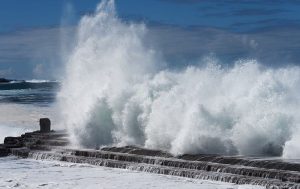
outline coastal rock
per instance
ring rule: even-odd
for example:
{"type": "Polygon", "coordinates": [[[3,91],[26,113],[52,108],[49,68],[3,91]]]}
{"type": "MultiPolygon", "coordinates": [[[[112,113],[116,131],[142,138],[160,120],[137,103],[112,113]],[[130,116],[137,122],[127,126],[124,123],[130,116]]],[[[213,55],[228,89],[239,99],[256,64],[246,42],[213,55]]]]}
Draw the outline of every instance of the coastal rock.
{"type": "Polygon", "coordinates": [[[143,148],[136,146],[112,147],[104,147],[98,150],[88,149],[72,149],[65,146],[69,144],[67,131],[63,130],[61,131],[53,131],[44,133],[40,131],[29,132],[24,134],[19,137],[6,137],[3,145],[0,145],[0,157],[6,156],[11,154],[19,157],[46,160],[52,160],[76,163],[82,163],[106,167],[127,169],[162,174],[185,177],[199,179],[227,182],[238,184],[242,184],[261,185],[268,189],[285,189],[289,188],[293,189],[300,188],[300,163],[294,162],[286,162],[279,159],[260,158],[237,156],[226,156],[210,154],[204,154],[192,155],[188,154],[176,156],[163,151],[143,148]]]}
{"type": "Polygon", "coordinates": [[[25,82],[25,80],[20,80],[10,79],[0,78],[0,83],[4,83],[17,82],[25,82]]]}
{"type": "Polygon", "coordinates": [[[37,131],[33,131],[35,132],[30,132],[23,134],[19,137],[6,137],[4,140],[4,144],[0,144],[0,157],[4,157],[12,154],[23,158],[27,157],[29,152],[32,150],[36,150],[49,151],[54,148],[61,147],[65,146],[69,144],[69,140],[68,140],[66,131],[53,131],[45,133],[46,132],[37,131]]]}
{"type": "Polygon", "coordinates": [[[47,133],[51,131],[51,122],[49,118],[41,118],[40,121],[40,132],[45,133],[47,133]]]}
{"type": "Polygon", "coordinates": [[[13,80],[9,80],[4,78],[0,78],[0,83],[8,83],[12,81],[13,80]]]}
{"type": "Polygon", "coordinates": [[[4,145],[0,145],[0,157],[4,157],[9,155],[10,154],[10,150],[5,147],[4,145]]]}
{"type": "Polygon", "coordinates": [[[24,158],[27,158],[30,151],[30,149],[26,147],[21,147],[23,148],[12,148],[11,150],[11,154],[15,154],[13,155],[24,158]]]}
{"type": "Polygon", "coordinates": [[[7,148],[18,148],[23,146],[24,144],[23,145],[23,141],[22,137],[5,137],[4,142],[4,146],[7,148]]]}

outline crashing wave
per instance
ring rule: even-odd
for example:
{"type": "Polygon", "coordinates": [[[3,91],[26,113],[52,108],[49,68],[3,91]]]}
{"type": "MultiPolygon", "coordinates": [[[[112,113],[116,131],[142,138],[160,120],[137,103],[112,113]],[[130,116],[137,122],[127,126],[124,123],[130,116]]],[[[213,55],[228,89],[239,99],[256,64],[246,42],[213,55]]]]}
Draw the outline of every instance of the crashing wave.
{"type": "Polygon", "coordinates": [[[147,29],[144,24],[125,23],[118,19],[114,6],[114,2],[104,0],[97,8],[96,12],[92,15],[84,16],[79,23],[75,47],[68,57],[66,68],[66,76],[58,97],[64,119],[62,124],[67,126],[73,138],[74,145],[93,147],[104,145],[136,145],[158,149],[167,150],[174,154],[193,153],[205,153],[259,155],[283,155],[287,157],[300,157],[300,151],[298,147],[300,119],[299,111],[300,107],[300,70],[299,66],[276,68],[265,67],[255,60],[239,60],[234,66],[225,68],[208,58],[204,65],[192,65],[175,71],[165,66],[164,62],[156,51],[144,45],[144,40],[147,36],[147,29]]]}

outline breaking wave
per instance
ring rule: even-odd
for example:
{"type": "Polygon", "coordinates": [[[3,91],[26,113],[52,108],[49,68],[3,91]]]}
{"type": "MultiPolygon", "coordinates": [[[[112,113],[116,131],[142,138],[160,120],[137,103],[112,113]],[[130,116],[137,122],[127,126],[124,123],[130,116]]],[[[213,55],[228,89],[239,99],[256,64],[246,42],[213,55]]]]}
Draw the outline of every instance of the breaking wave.
{"type": "Polygon", "coordinates": [[[300,106],[300,67],[271,68],[262,66],[255,60],[240,60],[231,67],[223,67],[210,58],[205,59],[205,64],[194,65],[175,71],[171,68],[167,67],[160,55],[155,50],[145,46],[143,41],[147,36],[147,28],[144,24],[125,23],[118,19],[113,1],[102,1],[93,15],[84,16],[79,23],[76,41],[76,45],[67,58],[66,73],[58,98],[64,120],[62,124],[67,126],[71,134],[74,145],[89,147],[95,147],[103,145],[138,145],[146,147],[167,150],[174,154],[191,153],[208,153],[254,155],[280,155],[291,158],[300,156],[299,142],[300,106]]]}

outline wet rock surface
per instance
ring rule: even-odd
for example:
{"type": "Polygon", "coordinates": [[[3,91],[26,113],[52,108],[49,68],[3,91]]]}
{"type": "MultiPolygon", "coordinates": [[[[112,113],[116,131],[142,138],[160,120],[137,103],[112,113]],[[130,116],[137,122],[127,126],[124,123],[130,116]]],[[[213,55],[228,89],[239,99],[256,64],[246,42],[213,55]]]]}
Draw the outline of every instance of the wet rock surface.
{"type": "Polygon", "coordinates": [[[0,144],[0,157],[7,156],[11,154],[19,156],[26,157],[28,156],[28,152],[32,150],[41,150],[48,151],[59,146],[65,146],[69,144],[69,139],[68,141],[66,131],[53,131],[47,132],[33,131],[35,132],[30,132],[20,135],[22,136],[16,137],[5,137],[4,142],[4,144],[0,144]],[[18,155],[21,154],[23,155],[18,155]]]}
{"type": "Polygon", "coordinates": [[[4,157],[9,155],[10,154],[10,150],[6,148],[2,143],[0,146],[0,157],[4,157]]]}
{"type": "Polygon", "coordinates": [[[174,156],[164,151],[147,149],[133,146],[115,147],[104,147],[99,150],[87,149],[72,149],[67,146],[69,143],[66,131],[53,131],[45,133],[38,131],[26,133],[18,137],[6,137],[4,143],[0,145],[0,156],[14,155],[24,158],[55,160],[77,163],[83,163],[107,167],[127,169],[146,172],[209,180],[221,181],[239,184],[249,184],[265,186],[267,188],[300,188],[300,164],[281,161],[281,160],[250,157],[213,155],[188,155],[174,156]]]}

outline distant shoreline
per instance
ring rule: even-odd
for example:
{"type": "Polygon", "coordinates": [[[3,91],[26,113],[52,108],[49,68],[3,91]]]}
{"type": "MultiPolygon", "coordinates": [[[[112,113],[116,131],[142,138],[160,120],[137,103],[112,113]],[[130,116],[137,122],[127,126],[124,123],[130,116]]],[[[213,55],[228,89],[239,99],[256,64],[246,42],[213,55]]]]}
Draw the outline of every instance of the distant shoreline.
{"type": "Polygon", "coordinates": [[[0,78],[0,85],[1,83],[5,83],[18,82],[27,82],[24,80],[20,80],[12,79],[0,78]]]}
{"type": "Polygon", "coordinates": [[[40,79],[42,80],[36,79],[24,80],[12,79],[0,78],[0,84],[13,83],[26,83],[24,82],[31,83],[48,83],[46,82],[51,83],[59,83],[59,81],[55,80],[50,80],[40,79]]]}
{"type": "Polygon", "coordinates": [[[0,78],[0,83],[8,83],[12,81],[13,81],[13,80],[2,78],[0,78]]]}

